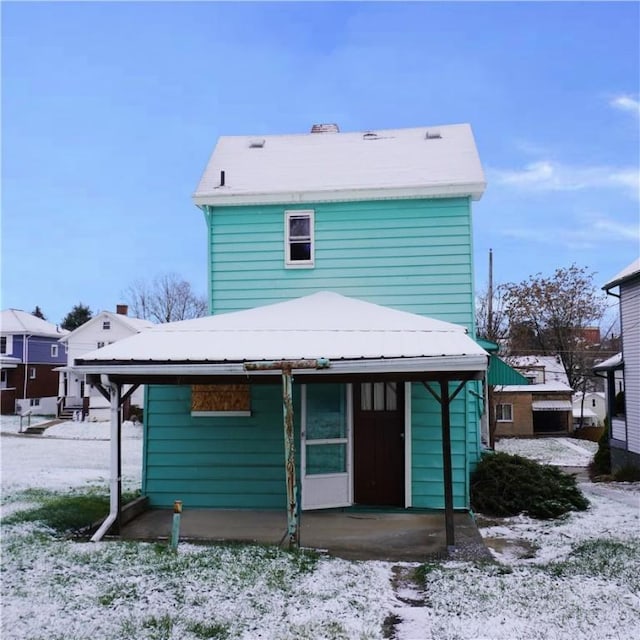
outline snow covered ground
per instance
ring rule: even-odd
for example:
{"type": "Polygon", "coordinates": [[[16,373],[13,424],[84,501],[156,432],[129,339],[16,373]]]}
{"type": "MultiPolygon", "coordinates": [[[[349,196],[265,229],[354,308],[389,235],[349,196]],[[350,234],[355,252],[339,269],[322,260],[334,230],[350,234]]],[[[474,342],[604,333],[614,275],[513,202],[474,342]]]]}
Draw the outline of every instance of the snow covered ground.
{"type": "MultiPolygon", "coordinates": [[[[319,556],[291,554],[264,547],[181,545],[175,555],[164,546],[146,543],[82,543],[58,539],[39,524],[2,524],[2,637],[19,640],[200,638],[279,639],[355,639],[392,637],[402,640],[442,639],[481,640],[632,638],[640,627],[640,484],[595,485],[586,481],[580,485],[591,502],[591,509],[556,521],[540,522],[522,516],[502,519],[477,518],[497,563],[446,562],[419,566],[378,562],[351,562],[319,556]]],[[[36,488],[61,492],[98,486],[106,490],[108,479],[108,425],[103,423],[64,423],[48,429],[42,437],[25,437],[2,418],[2,515],[24,508],[38,498],[24,490],[36,488]]],[[[500,441],[498,448],[560,466],[585,467],[596,449],[592,443],[566,439],[500,441]]],[[[141,427],[127,423],[123,427],[124,485],[133,490],[140,484],[141,427]]]]}

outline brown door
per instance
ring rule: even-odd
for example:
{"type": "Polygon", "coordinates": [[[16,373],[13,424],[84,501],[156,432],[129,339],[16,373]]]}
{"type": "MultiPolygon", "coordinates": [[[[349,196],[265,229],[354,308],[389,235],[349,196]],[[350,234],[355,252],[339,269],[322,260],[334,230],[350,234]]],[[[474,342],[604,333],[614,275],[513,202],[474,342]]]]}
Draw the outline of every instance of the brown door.
{"type": "Polygon", "coordinates": [[[404,506],[404,384],[391,382],[354,384],[354,500],[355,504],[389,506],[404,506]]]}

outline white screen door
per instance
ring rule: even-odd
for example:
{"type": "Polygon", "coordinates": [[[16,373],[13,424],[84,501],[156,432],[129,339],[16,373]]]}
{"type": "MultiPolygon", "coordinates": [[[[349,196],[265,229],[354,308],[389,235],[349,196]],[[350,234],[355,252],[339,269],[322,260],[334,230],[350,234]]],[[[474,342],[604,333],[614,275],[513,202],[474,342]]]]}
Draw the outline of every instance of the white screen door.
{"type": "Polygon", "coordinates": [[[301,459],[302,491],[302,509],[317,509],[351,505],[351,449],[349,445],[350,429],[350,403],[347,385],[342,384],[321,383],[302,386],[302,436],[301,459]]]}

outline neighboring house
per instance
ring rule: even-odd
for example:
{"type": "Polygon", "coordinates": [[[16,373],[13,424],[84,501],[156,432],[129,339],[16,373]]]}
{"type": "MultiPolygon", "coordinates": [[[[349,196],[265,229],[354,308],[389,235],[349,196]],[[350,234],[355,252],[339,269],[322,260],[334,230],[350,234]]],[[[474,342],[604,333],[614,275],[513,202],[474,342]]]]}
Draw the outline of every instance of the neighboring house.
{"type": "Polygon", "coordinates": [[[220,138],[194,196],[207,224],[210,317],[158,326],[139,335],[76,359],[76,371],[109,378],[115,403],[121,382],[149,383],[145,414],[143,491],[153,507],[170,507],[176,498],[192,508],[297,508],[299,496],[302,509],[361,506],[467,510],[470,505],[469,477],[482,451],[480,425],[485,403],[482,384],[489,356],[474,340],[474,307],[471,203],[483,195],[485,180],[469,124],[343,133],[331,126],[314,126],[316,133],[273,136],[237,136],[220,138]],[[283,392],[288,399],[288,366],[293,370],[293,434],[283,453],[283,392]],[[293,467],[300,482],[288,487],[293,467]]]}
{"type": "Polygon", "coordinates": [[[58,385],[58,374],[53,370],[66,362],[66,355],[63,348],[58,342],[67,332],[53,324],[24,311],[12,309],[2,310],[0,317],[0,389],[2,414],[24,413],[29,410],[36,414],[45,415],[55,415],[58,385]]]}
{"type": "MultiPolygon", "coordinates": [[[[59,340],[65,347],[68,365],[72,364],[75,359],[90,351],[101,348],[154,326],[151,321],[128,317],[128,305],[117,305],[116,313],[104,310],[59,340]]],[[[60,413],[64,415],[77,414],[92,421],[109,420],[109,401],[94,387],[86,382],[85,376],[75,375],[67,365],[60,373],[59,386],[60,404],[60,413]]],[[[142,408],[144,401],[143,387],[141,387],[130,396],[128,406],[133,405],[142,408]]]]}
{"type": "Polygon", "coordinates": [[[565,371],[559,358],[550,356],[522,356],[509,358],[509,364],[529,381],[529,385],[508,385],[494,387],[492,407],[492,418],[495,422],[496,428],[495,435],[499,437],[528,436],[569,433],[573,430],[573,416],[572,393],[565,371]]]}
{"type": "Polygon", "coordinates": [[[573,406],[573,413],[574,427],[578,428],[581,422],[583,427],[600,427],[604,425],[607,411],[606,396],[604,392],[585,392],[583,401],[583,393],[579,392],[574,395],[572,400],[573,406]]]}
{"type": "Polygon", "coordinates": [[[640,467],[640,280],[640,257],[602,287],[607,293],[619,297],[622,347],[622,352],[595,366],[594,372],[606,375],[607,381],[607,398],[612,471],[628,465],[640,467]],[[617,288],[618,294],[611,292],[617,288]]]}

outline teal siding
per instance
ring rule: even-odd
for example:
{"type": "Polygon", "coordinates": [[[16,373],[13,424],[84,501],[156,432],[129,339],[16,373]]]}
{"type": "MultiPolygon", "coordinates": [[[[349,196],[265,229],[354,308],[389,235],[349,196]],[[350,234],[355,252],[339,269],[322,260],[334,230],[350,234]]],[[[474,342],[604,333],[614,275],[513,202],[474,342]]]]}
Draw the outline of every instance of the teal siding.
{"type": "MultiPolygon", "coordinates": [[[[190,417],[191,386],[148,386],[145,424],[143,493],[148,496],[152,507],[170,507],[175,500],[182,500],[186,508],[286,508],[286,498],[281,389],[279,385],[253,386],[251,392],[252,415],[248,417],[190,417]]],[[[299,407],[299,390],[294,390],[294,407],[299,407]]],[[[299,426],[295,426],[299,439],[299,426]]]]}
{"type": "MultiPolygon", "coordinates": [[[[444,509],[444,493],[441,416],[441,406],[422,384],[413,384],[411,394],[412,418],[412,506],[418,508],[444,509]]],[[[475,449],[474,441],[477,437],[470,432],[477,433],[477,421],[468,421],[469,413],[469,403],[468,394],[464,389],[452,403],[450,410],[454,507],[458,509],[469,507],[468,485],[467,480],[469,469],[469,448],[475,449]]],[[[434,389],[439,393],[438,385],[434,389]]],[[[451,392],[455,388],[452,383],[451,392]]]]}
{"type": "Polygon", "coordinates": [[[470,203],[466,198],[448,199],[309,204],[292,207],[276,206],[218,207],[208,213],[211,296],[212,313],[240,310],[309,294],[321,290],[328,290],[399,309],[462,324],[471,329],[473,322],[473,280],[470,203]],[[307,269],[287,269],[284,265],[284,211],[297,208],[315,210],[315,267],[307,269]]]}
{"type": "MultiPolygon", "coordinates": [[[[207,208],[210,300],[211,313],[236,311],[328,290],[397,309],[454,322],[467,327],[474,336],[472,233],[470,203],[467,198],[446,199],[308,204],[287,207],[275,205],[207,208]],[[315,213],[315,267],[290,269],[284,266],[284,210],[313,209],[315,213]]],[[[176,499],[184,500],[185,508],[286,508],[280,386],[253,386],[251,418],[192,418],[190,414],[190,387],[153,387],[146,396],[143,490],[155,507],[170,507],[176,499]]],[[[412,503],[415,508],[444,508],[440,405],[420,384],[412,384],[412,503]]],[[[468,508],[468,476],[480,454],[478,402],[468,390],[481,391],[476,383],[469,383],[451,406],[454,491],[454,507],[468,508]]],[[[298,390],[294,385],[296,416],[298,422],[298,390]]],[[[300,442],[299,429],[296,425],[296,442],[300,442]]]]}

